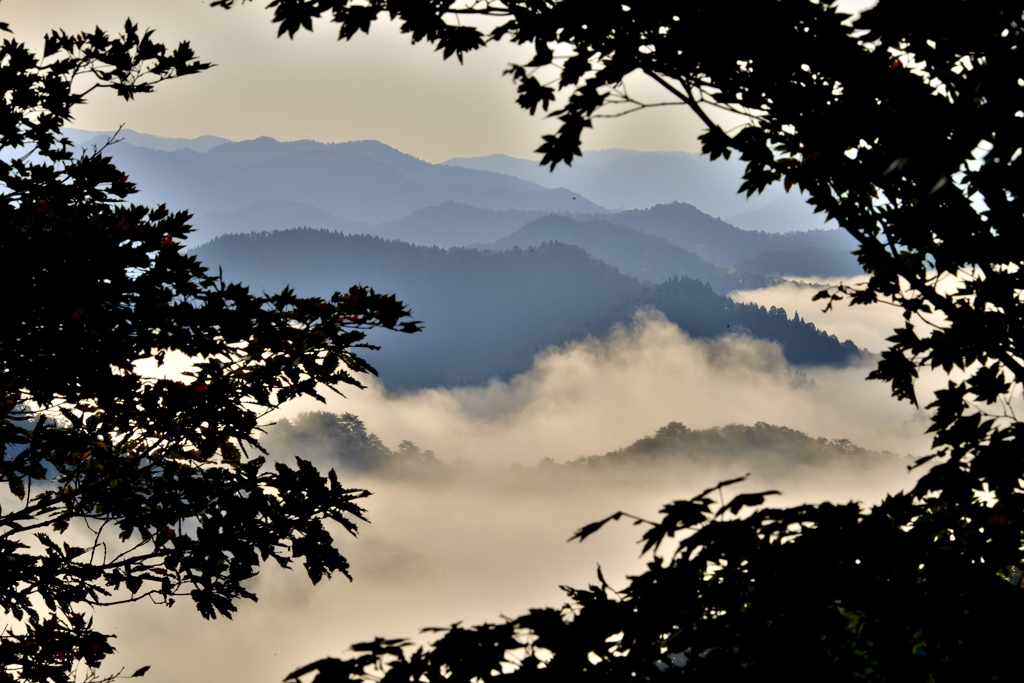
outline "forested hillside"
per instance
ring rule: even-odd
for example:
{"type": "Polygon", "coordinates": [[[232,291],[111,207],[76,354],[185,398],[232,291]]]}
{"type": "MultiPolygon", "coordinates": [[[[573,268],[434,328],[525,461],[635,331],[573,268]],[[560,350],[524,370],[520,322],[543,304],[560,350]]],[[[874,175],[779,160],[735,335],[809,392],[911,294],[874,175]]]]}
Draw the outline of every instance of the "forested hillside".
{"type": "Polygon", "coordinates": [[[527,369],[537,353],[551,346],[592,335],[603,336],[616,324],[629,323],[638,310],[654,307],[693,336],[709,338],[734,332],[779,342],[792,363],[841,365],[861,355],[852,342],[842,342],[807,323],[789,318],[784,311],[737,303],[713,292],[708,285],[682,277],[651,287],[593,258],[578,247],[560,244],[499,252],[461,248],[424,247],[367,236],[303,229],[269,233],[223,236],[193,252],[210,268],[223,267],[225,278],[270,291],[290,284],[301,295],[326,295],[357,282],[382,291],[399,293],[425,327],[424,333],[406,338],[388,338],[385,348],[369,357],[391,389],[483,383],[493,377],[508,378],[527,369]]]}
{"type": "Polygon", "coordinates": [[[758,421],[754,426],[734,424],[706,429],[692,429],[679,422],[672,422],[659,429],[654,435],[643,438],[624,448],[602,455],[587,456],[571,461],[570,465],[591,468],[605,468],[663,466],[682,460],[707,464],[725,464],[741,460],[769,459],[773,468],[790,469],[801,465],[822,464],[857,464],[865,466],[884,460],[894,460],[898,457],[894,453],[871,451],[857,445],[848,439],[813,438],[798,430],[758,421]]]}

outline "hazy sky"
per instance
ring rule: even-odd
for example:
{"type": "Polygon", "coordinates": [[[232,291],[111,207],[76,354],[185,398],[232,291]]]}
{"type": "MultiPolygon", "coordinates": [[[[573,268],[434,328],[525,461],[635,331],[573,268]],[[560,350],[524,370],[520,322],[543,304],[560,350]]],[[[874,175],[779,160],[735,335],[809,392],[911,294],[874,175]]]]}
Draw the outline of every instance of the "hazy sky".
{"type": "MultiPolygon", "coordinates": [[[[162,85],[157,92],[126,105],[108,93],[98,95],[76,112],[76,127],[106,131],[123,124],[137,131],[172,137],[194,137],[208,133],[237,140],[265,135],[284,140],[309,138],[327,142],[373,138],[429,161],[438,162],[453,157],[501,153],[528,158],[544,134],[555,131],[557,122],[530,116],[516,105],[513,81],[500,75],[509,62],[523,61],[524,51],[505,43],[468,56],[463,67],[453,58],[445,61],[426,44],[411,46],[395,25],[376,24],[370,36],[361,35],[347,43],[337,41],[335,28],[322,21],[313,34],[301,33],[294,40],[278,39],[262,0],[228,11],[208,7],[208,0],[0,0],[0,17],[9,22],[18,39],[35,45],[53,27],[74,31],[100,26],[113,33],[130,17],[141,26],[155,29],[157,38],[169,43],[189,39],[199,56],[218,65],[208,72],[162,85]]],[[[695,116],[680,106],[640,112],[621,119],[601,120],[584,137],[585,148],[621,147],[642,150],[699,151],[696,137],[701,127],[695,116]]],[[[631,94],[663,100],[660,90],[646,79],[638,76],[631,86],[631,94]]],[[[868,4],[861,0],[842,3],[851,11],[868,4]]]]}
{"type": "MultiPolygon", "coordinates": [[[[444,61],[425,43],[415,46],[392,25],[383,24],[347,43],[336,41],[336,30],[325,22],[316,26],[315,34],[301,33],[294,40],[278,39],[263,1],[226,11],[208,7],[207,0],[1,0],[0,13],[19,39],[33,44],[52,27],[75,31],[97,26],[115,32],[129,16],[141,26],[155,28],[157,38],[169,43],[188,38],[199,56],[218,65],[210,71],[159,86],[159,90],[126,105],[105,92],[77,111],[76,127],[105,131],[123,123],[138,131],[173,137],[195,137],[206,133],[240,140],[265,135],[284,140],[310,138],[326,142],[374,138],[430,161],[497,153],[526,157],[540,144],[540,135],[554,131],[556,122],[530,116],[516,105],[513,81],[500,75],[508,63],[521,60],[526,53],[506,43],[469,56],[461,67],[454,58],[444,61]]],[[[585,140],[591,148],[618,147],[646,150],[697,151],[695,117],[675,107],[602,123],[585,140]]],[[[637,85],[660,97],[655,89],[639,79],[637,85]]]]}

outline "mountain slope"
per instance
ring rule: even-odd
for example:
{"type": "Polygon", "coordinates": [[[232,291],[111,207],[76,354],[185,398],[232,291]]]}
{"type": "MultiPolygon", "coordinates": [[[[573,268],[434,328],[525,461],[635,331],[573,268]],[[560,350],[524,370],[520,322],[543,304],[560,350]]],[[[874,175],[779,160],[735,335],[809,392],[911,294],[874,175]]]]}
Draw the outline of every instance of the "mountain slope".
{"type": "Polygon", "coordinates": [[[731,224],[746,230],[754,230],[778,233],[836,228],[836,222],[826,223],[823,213],[815,214],[807,202],[808,194],[795,192],[781,193],[766,205],[750,209],[724,218],[731,224]]]}

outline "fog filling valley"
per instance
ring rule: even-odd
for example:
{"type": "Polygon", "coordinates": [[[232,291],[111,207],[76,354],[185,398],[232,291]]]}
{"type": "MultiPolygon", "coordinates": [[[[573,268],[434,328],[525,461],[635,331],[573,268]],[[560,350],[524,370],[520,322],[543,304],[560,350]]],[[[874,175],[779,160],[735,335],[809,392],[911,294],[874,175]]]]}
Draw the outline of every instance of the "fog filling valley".
{"type": "MultiPolygon", "coordinates": [[[[147,604],[118,607],[97,614],[97,622],[118,634],[114,664],[127,670],[150,663],[149,681],[280,680],[295,668],[326,655],[343,656],[350,644],[380,636],[422,638],[421,628],[493,621],[536,607],[564,604],[560,585],[588,585],[599,565],[613,587],[643,566],[637,541],[644,530],[624,522],[609,525],[583,543],[565,542],[579,527],[621,509],[651,519],[665,502],[690,497],[722,480],[750,473],[750,479],[732,487],[732,494],[770,489],[783,491],[768,504],[858,500],[869,504],[912,484],[918,473],[907,474],[908,455],[927,451],[926,414],[891,398],[886,384],[864,381],[872,366],[794,369],[786,363],[777,345],[734,335],[713,341],[693,340],[653,311],[602,340],[590,339],[540,353],[528,373],[483,386],[389,394],[378,381],[321,404],[304,398],[272,417],[297,424],[311,411],[355,415],[386,451],[397,453],[403,440],[434,453],[435,464],[348,469],[323,442],[270,439],[285,423],[267,429],[272,458],[307,457],[320,466],[337,467],[343,484],[374,491],[364,503],[370,523],[361,525],[358,539],[338,533],[341,550],[350,559],[353,583],[340,576],[313,587],[299,565],[291,572],[268,565],[250,584],[261,601],[242,604],[234,621],[206,622],[185,602],[170,612],[147,604]],[[652,436],[671,423],[681,423],[698,435],[729,434],[727,425],[745,425],[735,433],[757,434],[757,422],[800,431],[793,441],[765,445],[727,450],[669,453],[654,458],[624,458],[633,442],[652,436]],[[843,452],[842,438],[863,449],[843,452]],[[580,457],[611,454],[584,464],[580,457]]],[[[863,346],[878,350],[869,333],[884,324],[875,309],[838,307],[826,316],[863,346]]],[[[801,315],[812,316],[812,288],[785,286],[740,295],[763,304],[799,305],[801,315]]]]}

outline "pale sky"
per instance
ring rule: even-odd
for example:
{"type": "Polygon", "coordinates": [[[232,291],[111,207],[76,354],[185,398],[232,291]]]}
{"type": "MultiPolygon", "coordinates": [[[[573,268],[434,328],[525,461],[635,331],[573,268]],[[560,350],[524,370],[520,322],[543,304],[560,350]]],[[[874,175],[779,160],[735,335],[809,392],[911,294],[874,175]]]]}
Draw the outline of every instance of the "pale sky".
{"type": "MultiPolygon", "coordinates": [[[[544,135],[557,129],[557,121],[531,116],[516,105],[513,81],[501,74],[510,62],[523,61],[527,52],[505,43],[468,55],[462,67],[454,58],[444,61],[426,43],[415,46],[392,25],[376,24],[370,35],[339,43],[335,27],[324,21],[293,39],[279,39],[262,0],[228,11],[208,7],[208,0],[0,0],[0,21],[8,21],[18,40],[39,46],[43,34],[54,27],[74,32],[98,26],[115,33],[128,16],[143,27],[156,29],[156,38],[170,44],[189,39],[200,58],[218,65],[207,72],[160,85],[158,91],[126,104],[108,93],[98,94],[76,112],[75,126],[91,130],[111,130],[122,124],[140,132],[172,137],[194,137],[207,134],[238,140],[267,135],[281,140],[314,139],[324,142],[375,139],[429,161],[438,162],[453,157],[501,153],[529,159],[544,135]]],[[[584,149],[616,148],[699,152],[697,137],[703,125],[683,107],[667,107],[599,121],[584,136],[584,149]]],[[[664,100],[657,86],[640,75],[631,84],[631,94],[664,100]]],[[[872,3],[861,0],[843,2],[850,12],[872,3]]]]}
{"type": "MultiPolygon", "coordinates": [[[[0,0],[0,20],[9,22],[18,40],[37,45],[46,31],[58,27],[71,32],[98,26],[115,33],[127,17],[156,31],[156,38],[168,43],[189,39],[200,58],[218,65],[207,72],[160,85],[158,91],[126,104],[107,93],[98,94],[76,112],[75,127],[105,131],[123,124],[137,131],[172,137],[193,137],[210,134],[238,140],[266,135],[283,140],[310,138],[325,142],[373,138],[429,161],[499,153],[528,158],[546,133],[554,132],[558,122],[530,115],[516,105],[513,81],[501,75],[508,63],[523,60],[525,51],[504,43],[467,56],[462,67],[454,58],[444,61],[427,44],[414,45],[392,25],[375,25],[370,36],[361,35],[350,42],[337,42],[335,27],[323,22],[292,40],[278,38],[262,0],[228,11],[208,7],[208,0],[0,0]]],[[[642,112],[621,119],[600,121],[584,140],[587,148],[623,147],[632,149],[698,151],[699,122],[680,106],[642,112]]],[[[638,78],[635,87],[662,99],[655,85],[638,78]]]]}

